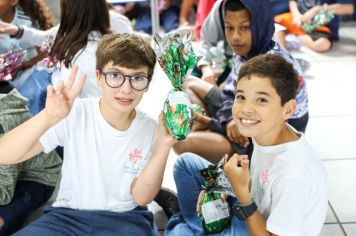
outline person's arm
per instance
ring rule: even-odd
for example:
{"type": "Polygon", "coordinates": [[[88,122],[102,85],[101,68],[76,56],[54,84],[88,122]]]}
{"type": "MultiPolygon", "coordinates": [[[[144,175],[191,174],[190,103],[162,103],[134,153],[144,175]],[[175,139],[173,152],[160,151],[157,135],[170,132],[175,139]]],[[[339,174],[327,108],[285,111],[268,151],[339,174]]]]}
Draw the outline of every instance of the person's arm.
{"type": "Polygon", "coordinates": [[[302,19],[303,22],[310,22],[313,17],[317,14],[323,9],[327,11],[333,11],[335,15],[342,15],[353,14],[354,10],[354,6],[352,3],[348,4],[340,3],[337,3],[333,4],[329,4],[331,5],[326,4],[322,5],[318,5],[313,7],[303,14],[302,19]]]}
{"type": "Polygon", "coordinates": [[[294,24],[299,27],[300,27],[302,22],[301,21],[302,15],[299,10],[298,7],[297,1],[293,0],[289,1],[289,9],[292,15],[293,19],[293,24],[294,24]]]}
{"type": "Polygon", "coordinates": [[[344,15],[353,14],[354,12],[354,5],[352,3],[348,4],[342,3],[334,3],[336,4],[331,4],[326,6],[326,10],[333,10],[335,15],[344,15]]]}
{"type": "Polygon", "coordinates": [[[14,36],[19,35],[18,40],[22,43],[26,44],[40,47],[45,39],[50,36],[54,36],[58,33],[59,25],[55,26],[48,30],[44,31],[24,26],[25,27],[20,27],[14,24],[4,23],[6,22],[1,22],[0,25],[0,33],[7,34],[11,35],[9,36],[14,36]],[[20,35],[19,32],[23,30],[23,31],[20,35]]]}
{"type": "Polygon", "coordinates": [[[43,150],[43,148],[39,140],[42,135],[51,127],[69,114],[71,108],[74,101],[84,84],[86,76],[82,76],[79,82],[74,86],[72,86],[79,67],[75,67],[72,71],[66,85],[65,86],[62,80],[55,89],[51,86],[48,86],[47,91],[46,105],[44,110],[29,120],[4,135],[4,137],[0,139],[0,164],[10,164],[19,163],[29,159],[43,150]]]}
{"type": "MultiPolygon", "coordinates": [[[[238,200],[240,204],[247,204],[251,202],[250,191],[250,182],[251,180],[249,170],[249,161],[246,155],[241,155],[234,154],[229,160],[227,156],[225,156],[224,172],[227,176],[229,181],[238,200]]],[[[249,232],[251,236],[270,236],[275,234],[270,233],[266,228],[266,222],[262,215],[256,210],[245,222],[249,232]]]]}
{"type": "Polygon", "coordinates": [[[180,12],[179,21],[181,25],[188,25],[189,23],[189,16],[190,12],[193,7],[195,1],[193,0],[183,0],[181,5],[180,12]]]}
{"type": "Polygon", "coordinates": [[[149,203],[154,199],[158,192],[162,184],[164,172],[169,153],[172,147],[176,141],[168,132],[166,128],[163,123],[163,113],[161,113],[159,117],[159,123],[158,127],[157,138],[153,150],[151,158],[146,166],[139,175],[133,182],[131,186],[131,193],[135,201],[139,205],[145,205],[149,203]]]}

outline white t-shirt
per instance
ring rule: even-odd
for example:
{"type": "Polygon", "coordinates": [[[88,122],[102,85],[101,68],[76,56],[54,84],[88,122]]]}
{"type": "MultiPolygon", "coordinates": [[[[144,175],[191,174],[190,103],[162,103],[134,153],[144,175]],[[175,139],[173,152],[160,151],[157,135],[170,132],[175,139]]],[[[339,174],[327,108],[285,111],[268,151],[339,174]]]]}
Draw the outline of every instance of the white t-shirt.
{"type": "MultiPolygon", "coordinates": [[[[99,31],[92,31],[88,36],[88,42],[85,48],[79,51],[74,57],[72,64],[72,66],[79,65],[79,73],[78,71],[76,82],[78,81],[81,75],[85,74],[87,75],[87,79],[81,92],[79,95],[80,98],[95,97],[99,97],[102,95],[102,91],[97,84],[96,79],[96,55],[95,55],[99,40],[102,36],[99,31]]],[[[37,30],[32,28],[24,27],[24,33],[19,42],[31,44],[37,46],[42,46],[43,42],[50,36],[55,37],[59,29],[59,25],[58,25],[46,31],[37,30]]],[[[111,28],[114,31],[120,33],[133,33],[132,27],[127,21],[124,16],[118,16],[118,14],[114,12],[110,11],[109,13],[111,28]]],[[[72,69],[72,67],[67,68],[62,62],[60,71],[53,72],[52,81],[54,85],[58,80],[62,80],[66,81],[68,79],[72,69]]]]}
{"type": "Polygon", "coordinates": [[[50,129],[42,136],[40,140],[45,152],[49,152],[59,145],[64,146],[64,157],[62,169],[62,177],[57,198],[53,206],[85,210],[105,210],[119,212],[130,210],[137,206],[130,192],[131,185],[134,179],[146,165],[150,159],[155,138],[156,132],[156,122],[141,111],[136,110],[136,115],[129,128],[125,131],[119,131],[111,126],[103,117],[99,108],[99,102],[100,98],[89,98],[85,99],[77,99],[68,117],[60,122],[50,129]]]}
{"type": "Polygon", "coordinates": [[[252,157],[251,166],[252,187],[251,193],[258,207],[258,210],[266,220],[267,230],[277,235],[298,236],[315,236],[319,235],[326,217],[328,196],[327,195],[327,187],[326,172],[322,162],[306,141],[303,134],[300,133],[301,137],[296,141],[278,145],[264,147],[260,146],[254,141],[254,149],[252,157]]]}

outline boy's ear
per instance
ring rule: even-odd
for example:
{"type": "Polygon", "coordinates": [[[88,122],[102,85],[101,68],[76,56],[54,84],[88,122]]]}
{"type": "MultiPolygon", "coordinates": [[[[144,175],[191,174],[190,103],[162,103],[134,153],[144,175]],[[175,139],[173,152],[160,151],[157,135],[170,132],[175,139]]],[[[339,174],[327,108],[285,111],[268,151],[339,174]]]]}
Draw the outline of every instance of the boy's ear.
{"type": "Polygon", "coordinates": [[[96,80],[98,84],[100,80],[100,78],[101,72],[100,74],[99,70],[96,70],[96,80]]]}
{"type": "Polygon", "coordinates": [[[283,114],[283,118],[284,120],[288,120],[291,117],[295,110],[297,105],[297,103],[295,99],[292,99],[290,100],[284,104],[283,114]]]}

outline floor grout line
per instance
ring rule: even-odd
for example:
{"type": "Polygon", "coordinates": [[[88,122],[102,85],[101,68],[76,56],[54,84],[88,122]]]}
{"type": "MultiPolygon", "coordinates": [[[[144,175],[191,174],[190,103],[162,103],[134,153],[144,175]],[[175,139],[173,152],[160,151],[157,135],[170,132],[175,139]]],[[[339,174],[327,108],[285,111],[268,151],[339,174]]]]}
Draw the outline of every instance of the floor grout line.
{"type": "Polygon", "coordinates": [[[322,161],[345,161],[352,160],[356,160],[356,157],[351,157],[349,158],[334,158],[326,159],[322,159],[322,161]]]}
{"type": "Polygon", "coordinates": [[[346,232],[343,226],[340,221],[339,217],[337,216],[336,212],[330,202],[329,200],[328,202],[329,206],[335,217],[337,221],[337,225],[338,223],[340,227],[345,236],[347,236],[346,232]]]}

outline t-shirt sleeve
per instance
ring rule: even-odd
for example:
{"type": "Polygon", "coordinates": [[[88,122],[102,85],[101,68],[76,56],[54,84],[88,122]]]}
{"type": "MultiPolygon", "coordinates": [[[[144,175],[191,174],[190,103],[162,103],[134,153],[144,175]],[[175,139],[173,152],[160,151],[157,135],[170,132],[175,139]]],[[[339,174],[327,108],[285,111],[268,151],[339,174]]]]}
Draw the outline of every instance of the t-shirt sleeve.
{"type": "Polygon", "coordinates": [[[58,146],[64,146],[65,141],[67,138],[69,134],[67,124],[67,119],[63,119],[58,123],[45,132],[40,139],[40,143],[41,143],[43,147],[43,151],[47,154],[53,150],[58,146]]]}
{"type": "Polygon", "coordinates": [[[58,146],[64,146],[69,137],[71,127],[75,126],[75,122],[78,118],[78,113],[80,113],[80,105],[79,99],[76,99],[68,116],[49,129],[41,136],[40,140],[39,140],[43,147],[43,151],[47,154],[53,150],[58,146]]]}
{"type": "Polygon", "coordinates": [[[274,234],[278,235],[301,236],[302,234],[301,229],[304,227],[302,227],[304,215],[305,204],[308,200],[308,197],[310,190],[307,183],[297,178],[291,177],[278,181],[272,188],[273,193],[271,211],[266,223],[268,231],[274,234]]]}

